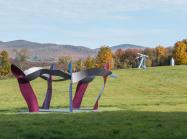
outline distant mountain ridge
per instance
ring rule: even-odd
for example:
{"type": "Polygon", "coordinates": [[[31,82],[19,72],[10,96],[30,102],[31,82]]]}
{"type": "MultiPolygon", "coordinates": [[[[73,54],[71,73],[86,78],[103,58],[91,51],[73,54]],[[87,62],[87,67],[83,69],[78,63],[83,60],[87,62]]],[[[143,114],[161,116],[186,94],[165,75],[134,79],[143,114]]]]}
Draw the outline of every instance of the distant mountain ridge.
{"type": "Polygon", "coordinates": [[[118,49],[127,49],[132,48],[143,49],[147,47],[138,45],[130,44],[119,44],[121,45],[116,45],[111,47],[112,51],[116,51],[118,49]]]}
{"type": "MultiPolygon", "coordinates": [[[[33,42],[25,40],[13,40],[15,41],[10,41],[6,42],[0,41],[0,51],[5,50],[7,50],[10,54],[11,57],[14,57],[15,55],[14,49],[19,49],[17,50],[25,48],[28,50],[28,56],[30,60],[38,60],[45,61],[49,60],[54,61],[58,59],[58,57],[63,56],[69,56],[73,58],[71,59],[75,59],[84,58],[88,56],[95,56],[97,53],[99,49],[100,48],[93,49],[87,48],[89,47],[81,46],[67,45],[51,43],[41,43],[33,42]]],[[[129,44],[121,44],[119,45],[118,45],[110,47],[111,48],[113,52],[120,48],[123,49],[134,48],[143,49],[146,47],[137,45],[129,44]]]]}

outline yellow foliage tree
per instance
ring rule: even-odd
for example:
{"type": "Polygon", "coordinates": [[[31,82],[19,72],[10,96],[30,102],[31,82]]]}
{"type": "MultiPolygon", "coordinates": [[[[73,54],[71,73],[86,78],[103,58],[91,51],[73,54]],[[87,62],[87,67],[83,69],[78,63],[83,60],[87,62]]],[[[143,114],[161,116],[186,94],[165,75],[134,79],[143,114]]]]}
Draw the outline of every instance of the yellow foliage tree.
{"type": "Polygon", "coordinates": [[[176,63],[180,65],[181,64],[187,64],[187,45],[184,41],[180,41],[175,44],[175,45],[173,54],[176,61],[176,63]]]}
{"type": "Polygon", "coordinates": [[[7,52],[8,51],[2,51],[0,54],[0,76],[5,76],[9,74],[10,72],[10,67],[9,56],[7,52]]]}
{"type": "Polygon", "coordinates": [[[166,65],[167,63],[167,49],[162,46],[158,46],[155,48],[156,52],[156,60],[158,65],[163,66],[161,65],[166,65]]]}
{"type": "Polygon", "coordinates": [[[90,56],[89,56],[85,59],[84,63],[84,67],[85,65],[86,69],[93,68],[95,67],[95,59],[90,56]]]}
{"type": "Polygon", "coordinates": [[[102,67],[106,64],[109,64],[109,69],[112,69],[113,65],[113,58],[111,49],[107,46],[102,46],[99,51],[96,58],[96,66],[102,68],[104,68],[102,67]]]}
{"type": "Polygon", "coordinates": [[[157,56],[166,56],[167,52],[167,49],[162,46],[158,46],[157,48],[156,46],[156,52],[157,56]]]}

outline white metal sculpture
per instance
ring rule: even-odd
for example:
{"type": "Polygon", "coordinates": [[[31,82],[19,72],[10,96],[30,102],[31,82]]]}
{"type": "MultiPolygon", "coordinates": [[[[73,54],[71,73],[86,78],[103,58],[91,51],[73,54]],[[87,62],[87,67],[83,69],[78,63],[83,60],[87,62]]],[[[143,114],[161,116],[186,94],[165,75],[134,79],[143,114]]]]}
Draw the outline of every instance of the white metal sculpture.
{"type": "Polygon", "coordinates": [[[140,55],[135,59],[139,60],[139,64],[138,68],[141,69],[141,68],[146,69],[146,63],[145,62],[148,57],[149,56],[139,53],[136,54],[140,55]]]}
{"type": "Polygon", "coordinates": [[[173,66],[175,66],[175,61],[173,57],[172,57],[170,61],[170,65],[173,66]]]}

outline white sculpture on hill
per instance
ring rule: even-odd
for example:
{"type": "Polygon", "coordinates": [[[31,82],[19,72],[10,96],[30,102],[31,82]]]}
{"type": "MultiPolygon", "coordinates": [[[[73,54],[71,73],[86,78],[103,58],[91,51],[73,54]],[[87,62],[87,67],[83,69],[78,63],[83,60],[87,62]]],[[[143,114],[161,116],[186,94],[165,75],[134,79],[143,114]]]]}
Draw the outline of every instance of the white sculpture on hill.
{"type": "Polygon", "coordinates": [[[137,53],[139,56],[135,59],[139,60],[139,64],[138,68],[141,69],[141,68],[146,69],[146,62],[145,64],[147,57],[148,59],[148,56],[140,53],[137,53]]]}
{"type": "Polygon", "coordinates": [[[172,57],[170,61],[170,65],[173,66],[175,66],[175,61],[173,57],[172,57]]]}

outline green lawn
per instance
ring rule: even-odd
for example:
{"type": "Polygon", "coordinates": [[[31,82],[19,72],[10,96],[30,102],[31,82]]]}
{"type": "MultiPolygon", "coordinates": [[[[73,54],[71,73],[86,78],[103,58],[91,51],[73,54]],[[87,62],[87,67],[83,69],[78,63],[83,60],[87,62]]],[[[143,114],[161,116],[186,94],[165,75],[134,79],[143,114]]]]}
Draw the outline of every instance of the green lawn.
{"type": "MultiPolygon", "coordinates": [[[[116,139],[123,138],[141,139],[150,138],[187,138],[187,66],[178,66],[174,67],[163,67],[149,68],[145,71],[136,69],[116,70],[112,72],[118,75],[118,79],[109,79],[105,90],[100,102],[100,108],[101,112],[77,113],[51,113],[29,114],[21,113],[18,111],[27,108],[23,99],[19,91],[18,85],[15,79],[0,80],[0,138],[66,138],[70,139],[99,138],[105,139],[106,138],[116,139]]],[[[53,88],[52,108],[57,108],[68,107],[68,81],[53,84],[54,90],[53,88]]],[[[102,78],[98,78],[92,83],[91,83],[83,101],[83,107],[92,107],[98,92],[102,85],[102,78]]],[[[45,95],[46,87],[46,82],[40,79],[38,79],[32,82],[32,83],[40,104],[41,105],[45,95]]]]}

